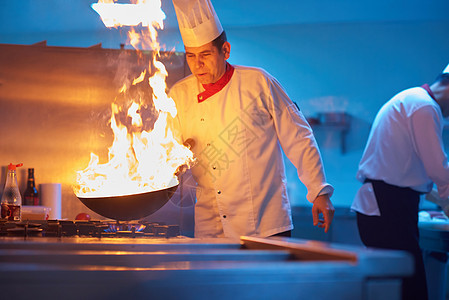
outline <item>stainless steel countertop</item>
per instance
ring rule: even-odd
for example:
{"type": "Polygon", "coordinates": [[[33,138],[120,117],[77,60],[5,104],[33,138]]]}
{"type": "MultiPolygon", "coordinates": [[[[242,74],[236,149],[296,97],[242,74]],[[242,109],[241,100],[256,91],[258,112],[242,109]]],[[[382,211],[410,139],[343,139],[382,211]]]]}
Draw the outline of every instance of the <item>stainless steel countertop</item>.
{"type": "Polygon", "coordinates": [[[403,277],[413,273],[412,257],[406,252],[371,249],[363,247],[287,238],[269,239],[243,238],[239,241],[224,239],[200,239],[183,237],[169,238],[115,238],[47,237],[24,238],[16,237],[0,237],[0,289],[3,295],[10,295],[17,299],[133,299],[140,298],[163,299],[227,299],[231,298],[248,299],[371,299],[366,295],[380,295],[385,299],[400,299],[400,284],[403,277]]]}
{"type": "Polygon", "coordinates": [[[420,246],[424,249],[438,252],[449,252],[449,221],[435,220],[431,221],[419,221],[420,242],[420,246]]]}

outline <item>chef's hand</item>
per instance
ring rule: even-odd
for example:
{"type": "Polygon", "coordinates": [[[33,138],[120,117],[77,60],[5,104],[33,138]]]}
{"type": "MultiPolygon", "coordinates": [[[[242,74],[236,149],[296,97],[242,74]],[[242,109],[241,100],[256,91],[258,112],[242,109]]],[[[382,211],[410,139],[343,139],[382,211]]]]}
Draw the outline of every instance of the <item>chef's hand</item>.
{"type": "MultiPolygon", "coordinates": [[[[187,171],[189,167],[189,166],[185,164],[180,166],[179,166],[174,175],[178,177],[187,171]]],[[[191,150],[195,145],[195,141],[191,138],[189,138],[185,141],[184,141],[183,145],[191,150]]]]}
{"type": "Polygon", "coordinates": [[[335,210],[331,202],[328,193],[323,195],[319,195],[315,200],[312,208],[313,222],[314,226],[317,226],[325,229],[323,230],[327,233],[332,222],[335,210]],[[320,219],[320,215],[321,213],[324,219],[320,219]]]}
{"type": "Polygon", "coordinates": [[[427,194],[426,195],[425,199],[436,204],[441,207],[441,208],[446,216],[449,217],[449,198],[443,199],[445,198],[440,198],[439,194],[437,189],[433,188],[432,191],[427,194]]]}
{"type": "Polygon", "coordinates": [[[193,138],[189,138],[185,140],[183,144],[185,146],[191,150],[194,148],[195,144],[195,140],[191,139],[193,138]]]}

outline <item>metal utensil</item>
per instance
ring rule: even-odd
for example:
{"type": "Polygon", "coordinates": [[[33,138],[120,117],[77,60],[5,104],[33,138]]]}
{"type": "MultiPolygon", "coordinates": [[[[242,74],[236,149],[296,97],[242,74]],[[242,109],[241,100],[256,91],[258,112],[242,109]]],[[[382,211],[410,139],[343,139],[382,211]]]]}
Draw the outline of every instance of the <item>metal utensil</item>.
{"type": "Polygon", "coordinates": [[[82,203],[93,211],[101,215],[102,216],[116,220],[123,221],[137,220],[150,215],[158,210],[168,202],[175,192],[178,186],[177,185],[164,189],[144,193],[118,196],[95,197],[89,198],[77,197],[82,203]]]}

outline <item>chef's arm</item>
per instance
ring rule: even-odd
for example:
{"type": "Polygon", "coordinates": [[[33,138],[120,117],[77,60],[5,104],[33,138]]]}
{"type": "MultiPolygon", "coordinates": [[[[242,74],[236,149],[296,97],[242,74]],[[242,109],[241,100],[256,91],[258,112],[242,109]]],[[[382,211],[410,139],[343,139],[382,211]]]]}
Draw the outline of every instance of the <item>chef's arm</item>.
{"type": "Polygon", "coordinates": [[[444,150],[444,144],[442,139],[441,126],[439,122],[439,115],[435,109],[430,107],[423,107],[415,112],[410,118],[413,128],[412,132],[417,154],[421,160],[427,174],[437,187],[439,197],[445,199],[449,197],[449,165],[447,156],[444,150]]]}
{"type": "Polygon", "coordinates": [[[306,119],[297,106],[288,97],[282,87],[273,81],[271,88],[271,102],[268,103],[272,106],[270,112],[272,116],[278,138],[281,146],[285,154],[297,169],[299,178],[306,187],[308,191],[306,197],[309,202],[313,203],[317,196],[321,194],[328,194],[332,197],[333,187],[325,181],[326,179],[322,159],[312,130],[306,119]],[[324,188],[326,191],[322,192],[324,188]]]}
{"type": "Polygon", "coordinates": [[[306,197],[309,202],[313,203],[312,212],[314,225],[323,228],[327,232],[332,221],[335,210],[330,200],[334,189],[331,185],[326,182],[323,164],[319,150],[311,128],[307,121],[295,103],[293,103],[280,85],[276,80],[273,79],[267,83],[270,89],[267,105],[274,123],[279,141],[284,152],[297,169],[299,178],[303,184],[307,187],[308,192],[306,197]],[[321,214],[324,219],[319,219],[321,214]]]}
{"type": "Polygon", "coordinates": [[[449,198],[440,198],[439,194],[437,189],[433,189],[430,193],[426,194],[426,200],[430,201],[430,202],[434,203],[442,208],[445,214],[445,215],[449,217],[449,198]]]}
{"type": "Polygon", "coordinates": [[[324,194],[322,195],[318,195],[314,201],[312,209],[313,221],[314,226],[317,226],[325,229],[323,230],[327,233],[332,222],[335,210],[330,199],[330,194],[324,194]],[[320,218],[320,214],[321,214],[323,218],[320,218]]]}

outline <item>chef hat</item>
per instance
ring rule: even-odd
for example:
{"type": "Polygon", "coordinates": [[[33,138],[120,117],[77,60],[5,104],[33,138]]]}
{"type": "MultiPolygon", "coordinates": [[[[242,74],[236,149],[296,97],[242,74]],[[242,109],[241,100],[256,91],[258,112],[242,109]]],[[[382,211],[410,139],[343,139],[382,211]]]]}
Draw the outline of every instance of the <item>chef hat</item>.
{"type": "Polygon", "coordinates": [[[449,64],[448,64],[445,69],[444,69],[442,73],[449,73],[449,64]]]}
{"type": "Polygon", "coordinates": [[[173,0],[174,7],[176,12],[180,32],[185,46],[188,47],[198,47],[206,44],[212,41],[220,35],[223,31],[223,29],[210,0],[173,0]]]}

